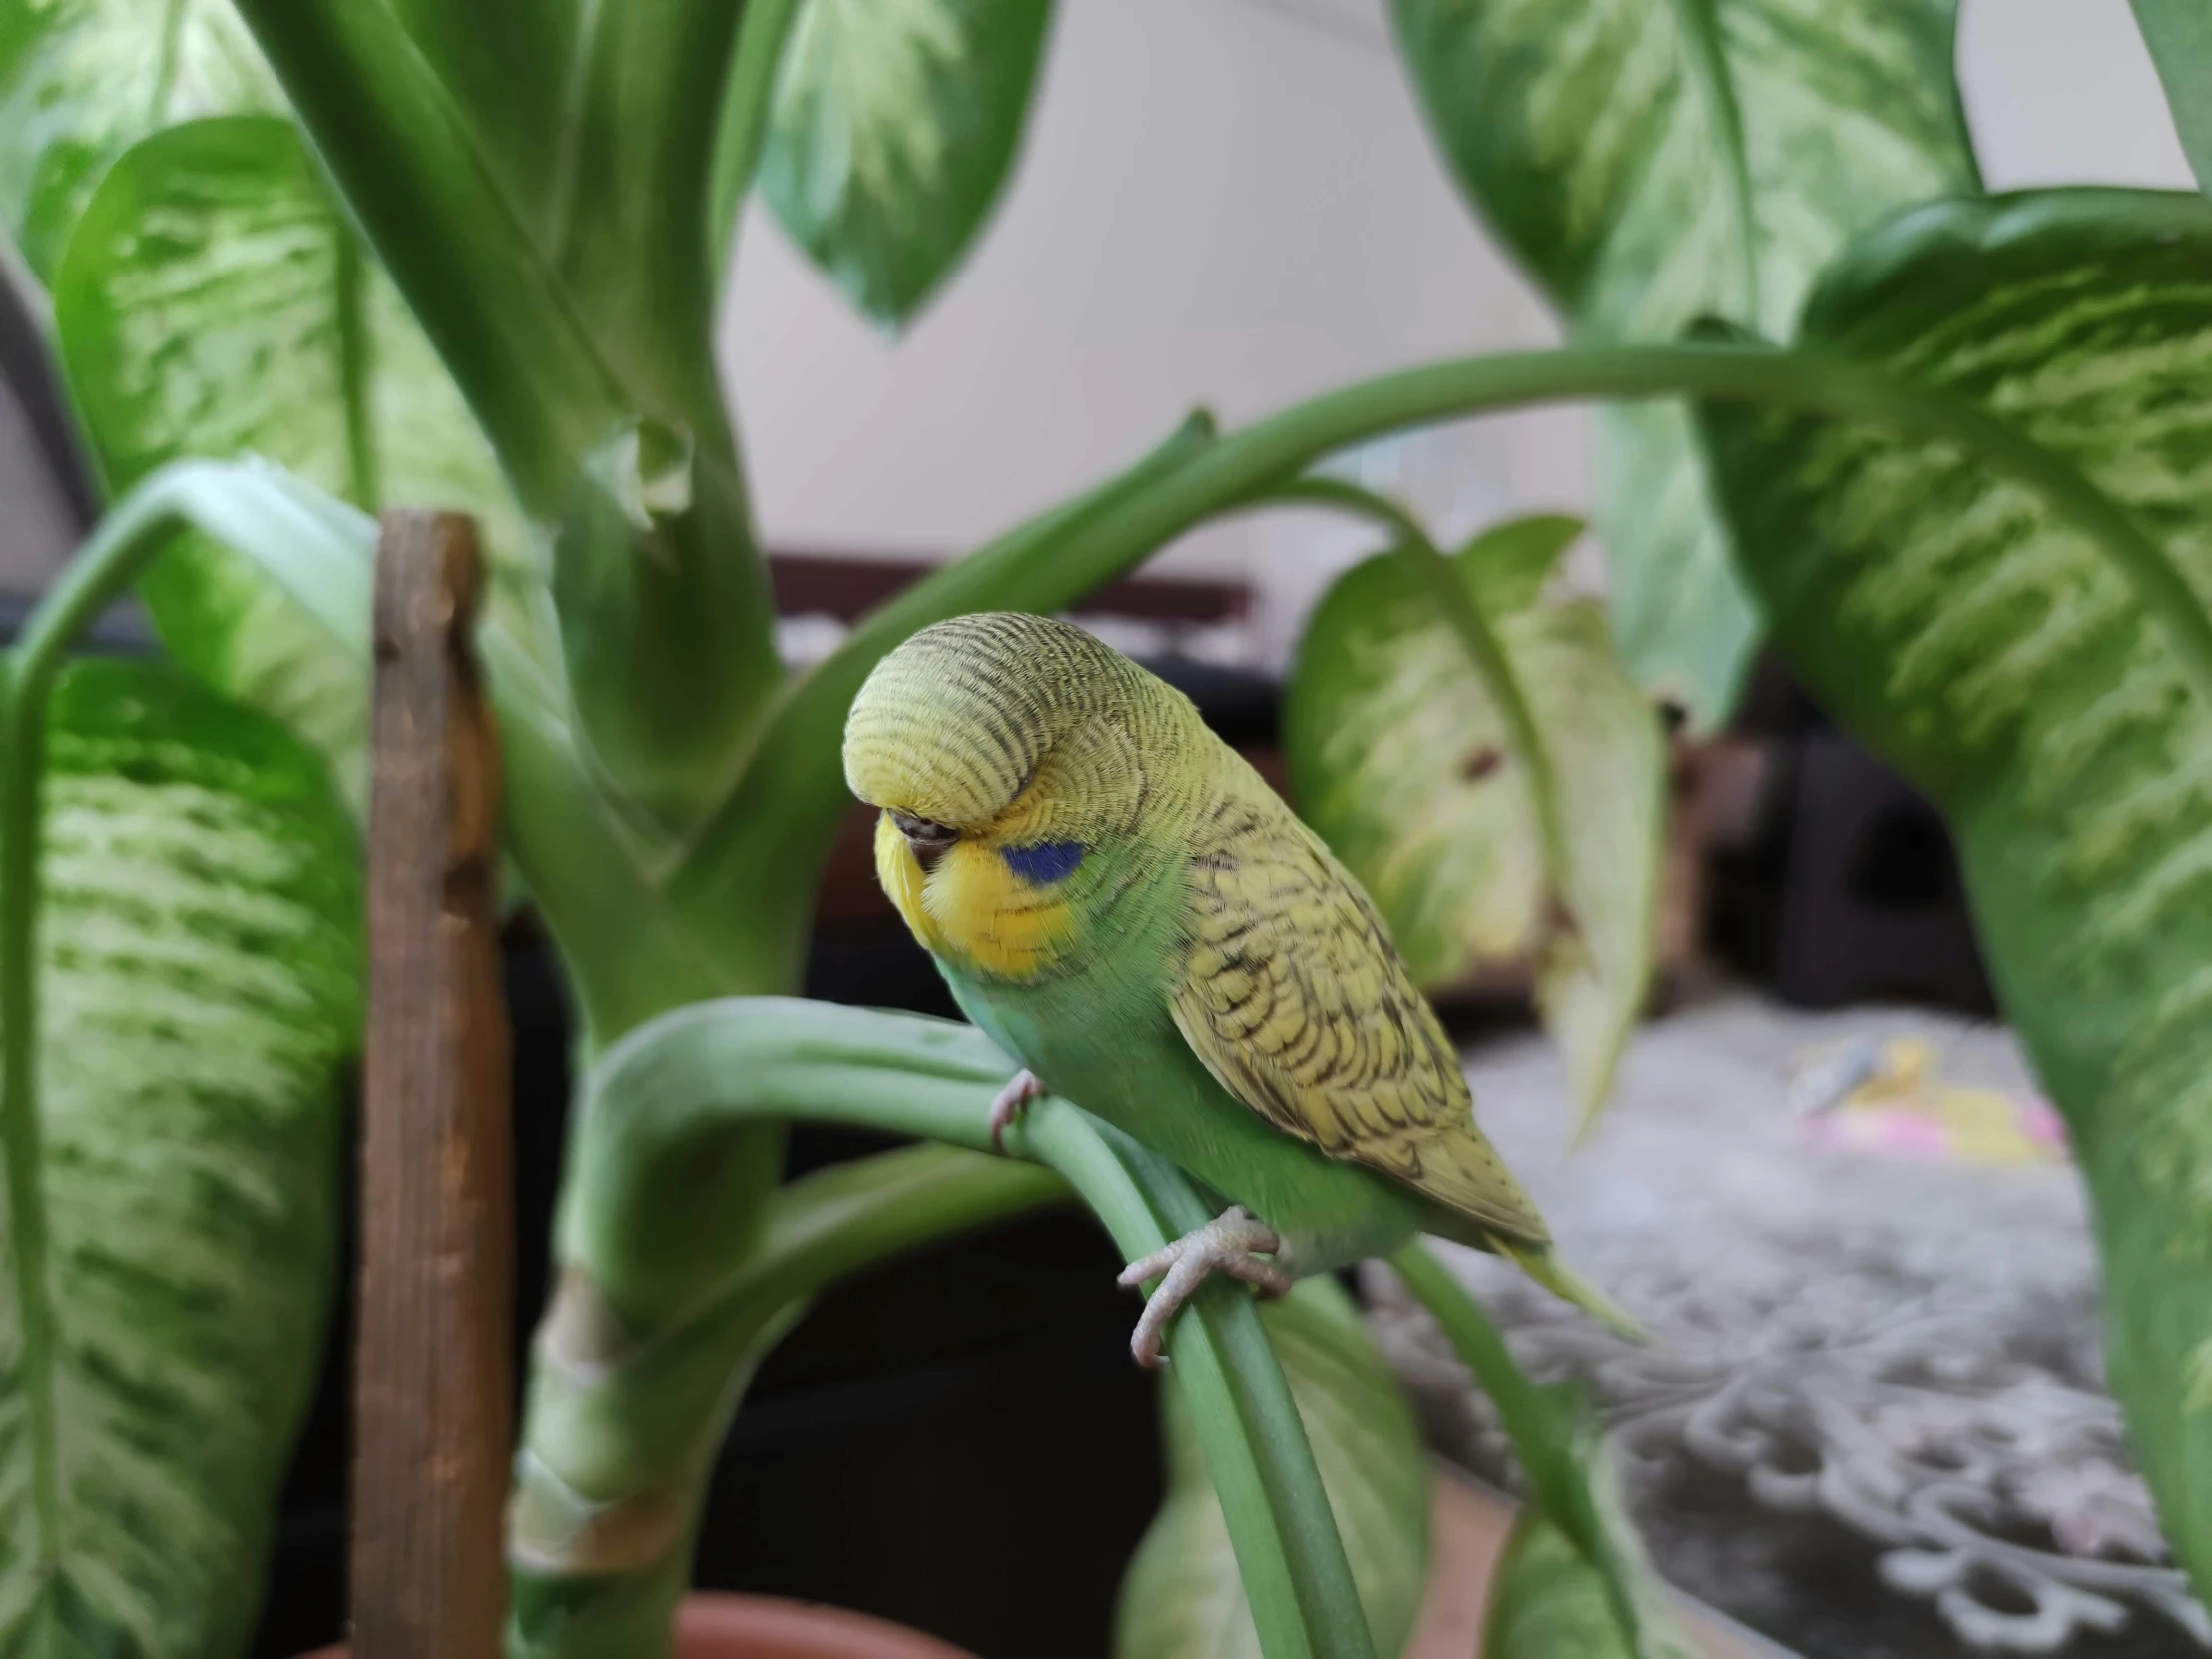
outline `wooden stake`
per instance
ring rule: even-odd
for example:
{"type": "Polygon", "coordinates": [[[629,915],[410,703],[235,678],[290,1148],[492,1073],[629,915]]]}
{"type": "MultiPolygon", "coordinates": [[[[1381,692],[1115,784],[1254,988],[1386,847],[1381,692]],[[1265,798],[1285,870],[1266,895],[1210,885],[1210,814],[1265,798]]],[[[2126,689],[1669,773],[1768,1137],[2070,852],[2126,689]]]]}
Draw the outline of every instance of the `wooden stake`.
{"type": "Polygon", "coordinates": [[[353,1659],[497,1659],[506,1608],[501,1519],[512,1452],[511,1348],[512,1221],[509,1039],[499,981],[496,904],[497,739],[468,644],[480,579],[474,526],[464,516],[409,511],[384,516],[376,571],[369,871],[370,991],[360,1181],[362,1256],[356,1374],[351,1594],[353,1659]]]}

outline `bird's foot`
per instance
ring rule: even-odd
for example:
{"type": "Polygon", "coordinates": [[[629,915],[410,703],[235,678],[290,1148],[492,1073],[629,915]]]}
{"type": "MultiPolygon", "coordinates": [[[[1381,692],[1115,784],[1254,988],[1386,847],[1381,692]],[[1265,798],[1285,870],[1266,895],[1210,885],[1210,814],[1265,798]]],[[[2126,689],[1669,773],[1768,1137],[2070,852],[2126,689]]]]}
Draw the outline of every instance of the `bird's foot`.
{"type": "Polygon", "coordinates": [[[1241,1207],[1232,1207],[1214,1220],[1127,1267],[1116,1281],[1131,1289],[1156,1276],[1162,1281],[1150,1296],[1131,1339],[1132,1355],[1140,1366],[1154,1369],[1162,1363],[1161,1343],[1169,1323],[1212,1272],[1222,1272],[1250,1284],[1269,1296],[1279,1296],[1291,1289],[1293,1277],[1285,1268],[1252,1253],[1281,1251],[1282,1242],[1274,1231],[1241,1207]]]}
{"type": "Polygon", "coordinates": [[[1024,1069],[1016,1074],[994,1098],[989,1111],[989,1130],[992,1143],[1003,1152],[1003,1134],[1018,1118],[1022,1110],[1030,1101],[1047,1092],[1041,1081],[1030,1070],[1024,1069]]]}

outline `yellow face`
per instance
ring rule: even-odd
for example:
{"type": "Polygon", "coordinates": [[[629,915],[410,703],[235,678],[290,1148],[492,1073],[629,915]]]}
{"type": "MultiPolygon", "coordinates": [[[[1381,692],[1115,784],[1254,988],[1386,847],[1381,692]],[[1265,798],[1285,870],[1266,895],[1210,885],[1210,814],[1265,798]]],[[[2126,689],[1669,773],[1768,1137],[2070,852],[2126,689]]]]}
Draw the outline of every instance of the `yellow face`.
{"type": "MultiPolygon", "coordinates": [[[[884,888],[918,940],[925,947],[981,974],[1015,980],[1032,979],[1052,966],[1077,928],[1072,910],[1058,891],[1081,852],[1060,851],[1041,860],[1026,824],[1009,832],[1004,821],[1018,817],[1011,808],[998,824],[945,838],[941,847],[931,825],[914,833],[915,822],[887,809],[879,816],[875,844],[878,874],[884,888]]],[[[1073,843],[1047,843],[1065,849],[1073,843]]]]}
{"type": "MultiPolygon", "coordinates": [[[[1081,631],[1040,617],[980,615],[949,620],[914,636],[878,663],[853,701],[843,742],[846,779],[855,796],[880,810],[875,851],[880,880],[918,940],[957,968],[1001,979],[1030,980],[1067,963],[1079,948],[1102,858],[1117,856],[1134,832],[1155,782],[1146,767],[1146,683],[1133,665],[1081,631]]],[[[1157,758],[1175,753],[1155,741],[1157,758]]]]}

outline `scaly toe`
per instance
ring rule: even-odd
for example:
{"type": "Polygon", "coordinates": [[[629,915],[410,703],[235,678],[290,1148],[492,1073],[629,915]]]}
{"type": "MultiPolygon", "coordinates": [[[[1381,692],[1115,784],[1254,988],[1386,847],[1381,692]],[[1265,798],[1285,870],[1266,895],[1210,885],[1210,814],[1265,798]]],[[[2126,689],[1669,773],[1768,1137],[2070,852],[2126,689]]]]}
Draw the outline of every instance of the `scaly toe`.
{"type": "Polygon", "coordinates": [[[994,1097],[989,1112],[989,1131],[993,1145],[1004,1151],[1003,1134],[1018,1118],[1022,1110],[1029,1102],[1045,1092],[1044,1085],[1029,1071],[1025,1069],[1015,1075],[994,1097]]]}
{"type": "Polygon", "coordinates": [[[1282,1267],[1252,1254],[1279,1250],[1282,1244],[1274,1231],[1242,1209],[1234,1207],[1215,1220],[1126,1267],[1117,1283],[1130,1288],[1157,1277],[1162,1281],[1149,1298],[1132,1337],[1132,1354],[1139,1365],[1149,1369],[1162,1364],[1161,1343],[1173,1318],[1212,1272],[1221,1272],[1254,1286],[1264,1296],[1280,1296],[1290,1289],[1294,1277],[1282,1267]]]}

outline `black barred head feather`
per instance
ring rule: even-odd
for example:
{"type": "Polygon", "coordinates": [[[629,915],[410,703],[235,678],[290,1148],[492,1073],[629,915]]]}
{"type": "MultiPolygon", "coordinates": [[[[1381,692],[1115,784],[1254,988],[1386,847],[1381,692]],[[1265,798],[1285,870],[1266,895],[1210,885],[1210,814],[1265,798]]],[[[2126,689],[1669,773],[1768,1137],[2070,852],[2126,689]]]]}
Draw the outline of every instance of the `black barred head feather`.
{"type": "Polygon", "coordinates": [[[1159,710],[1159,694],[1176,695],[1123,656],[1083,631],[1052,619],[1017,613],[982,613],[950,619],[915,634],[878,663],[851,705],[843,743],[846,778],[854,794],[870,804],[964,830],[990,824],[1023,792],[1054,747],[1075,728],[1123,714],[1131,726],[1159,710]]]}

